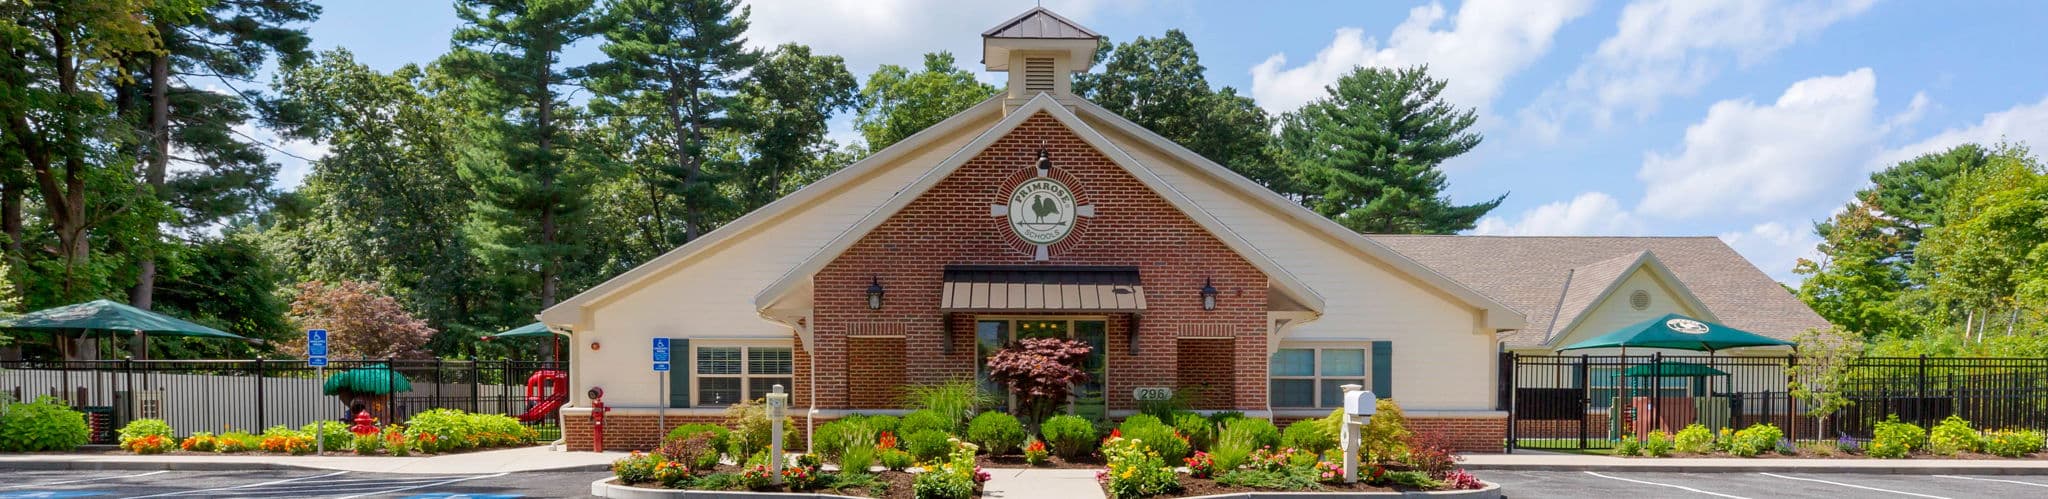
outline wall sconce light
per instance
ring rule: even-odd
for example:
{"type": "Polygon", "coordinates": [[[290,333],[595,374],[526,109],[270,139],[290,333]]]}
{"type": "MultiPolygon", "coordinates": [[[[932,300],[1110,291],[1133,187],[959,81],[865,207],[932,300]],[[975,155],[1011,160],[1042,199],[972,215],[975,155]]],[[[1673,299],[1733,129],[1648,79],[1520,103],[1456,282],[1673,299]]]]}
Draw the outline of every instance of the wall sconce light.
{"type": "Polygon", "coordinates": [[[871,276],[871,283],[866,292],[868,307],[871,310],[879,310],[882,305],[883,296],[885,292],[884,288],[879,283],[878,276],[871,276]]]}
{"type": "Polygon", "coordinates": [[[1200,290],[1203,310],[1214,310],[1216,306],[1216,297],[1218,293],[1217,289],[1213,286],[1212,279],[1205,278],[1205,284],[1200,290]]]}
{"type": "Polygon", "coordinates": [[[1048,175],[1052,164],[1049,158],[1049,152],[1045,149],[1041,148],[1038,152],[1036,166],[1038,170],[1038,175],[1042,177],[1048,175]]]}
{"type": "Polygon", "coordinates": [[[600,350],[601,346],[600,341],[593,340],[589,345],[590,349],[594,351],[600,350]]]}

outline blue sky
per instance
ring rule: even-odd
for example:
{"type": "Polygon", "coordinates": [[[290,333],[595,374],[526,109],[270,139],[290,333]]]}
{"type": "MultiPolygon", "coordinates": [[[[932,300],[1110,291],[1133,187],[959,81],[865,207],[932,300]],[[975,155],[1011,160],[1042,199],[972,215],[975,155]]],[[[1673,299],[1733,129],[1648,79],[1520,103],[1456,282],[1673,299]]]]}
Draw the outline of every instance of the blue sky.
{"type": "MultiPolygon", "coordinates": [[[[1297,107],[1351,67],[1429,64],[1434,75],[1449,80],[1452,102],[1479,110],[1485,144],[1447,166],[1453,199],[1468,202],[1508,193],[1507,200],[1473,233],[1555,235],[1719,235],[1774,277],[1792,283],[1794,259],[1812,254],[1811,224],[1841,206],[1871,171],[1903,158],[1964,142],[2010,140],[2048,148],[2048,65],[2038,48],[2048,46],[2048,2],[1638,0],[1626,2],[1492,0],[1418,3],[1323,1],[1048,0],[1045,5],[1117,41],[1182,29],[1195,42],[1211,81],[1252,96],[1275,114],[1297,107]]],[[[978,59],[978,32],[1034,5],[1032,1],[867,0],[754,0],[753,45],[795,42],[847,58],[850,69],[863,78],[879,64],[916,65],[925,51],[951,50],[967,65],[978,59]]],[[[378,70],[430,61],[448,49],[448,32],[458,24],[448,1],[355,0],[322,2],[326,13],[310,28],[316,49],[345,47],[378,70]]],[[[304,162],[280,156],[287,187],[303,178],[304,162]]],[[[573,49],[564,62],[586,62],[598,56],[593,41],[573,49]]],[[[324,150],[317,144],[279,143],[300,156],[317,157],[324,150]]],[[[833,136],[844,141],[853,137],[842,117],[833,136]]]]}

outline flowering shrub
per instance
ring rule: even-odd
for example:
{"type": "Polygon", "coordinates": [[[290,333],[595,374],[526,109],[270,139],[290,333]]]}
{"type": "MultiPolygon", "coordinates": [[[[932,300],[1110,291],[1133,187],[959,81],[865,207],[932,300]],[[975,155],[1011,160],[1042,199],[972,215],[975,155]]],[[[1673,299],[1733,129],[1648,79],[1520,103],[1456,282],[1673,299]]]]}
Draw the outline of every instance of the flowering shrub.
{"type": "Polygon", "coordinates": [[[1166,462],[1178,462],[1188,455],[1191,447],[1187,439],[1174,428],[1163,423],[1157,418],[1141,414],[1128,417],[1118,429],[1115,435],[1128,440],[1138,441],[1151,450],[1158,452],[1166,462]]]}
{"type": "Polygon", "coordinates": [[[1448,488],[1457,489],[1480,489],[1485,487],[1485,484],[1479,480],[1474,475],[1467,471],[1462,469],[1452,470],[1442,480],[1448,488]]]}
{"type": "Polygon", "coordinates": [[[197,432],[180,442],[179,446],[182,450],[194,452],[214,452],[216,443],[216,438],[209,432],[197,432]]]}
{"type": "Polygon", "coordinates": [[[1673,450],[1684,453],[1707,453],[1713,450],[1714,433],[1703,425],[1694,423],[1680,430],[1673,438],[1673,450]]]}
{"type": "Polygon", "coordinates": [[[1776,450],[1779,446],[1779,442],[1784,436],[1782,431],[1773,424],[1767,423],[1757,423],[1734,433],[1731,440],[1728,444],[1728,452],[1741,457],[1753,457],[1767,450],[1776,450]]]}
{"type": "Polygon", "coordinates": [[[413,447],[413,442],[407,436],[403,429],[395,426],[387,429],[383,435],[384,447],[388,454],[392,456],[405,456],[409,455],[413,447]]]}
{"type": "Polygon", "coordinates": [[[754,465],[741,473],[740,483],[745,489],[752,490],[765,488],[771,485],[774,477],[773,473],[767,465],[754,465]]]}
{"type": "Polygon", "coordinates": [[[679,488],[690,479],[692,475],[688,466],[678,462],[662,460],[655,467],[652,473],[652,479],[669,488],[679,488]]]}
{"type": "Polygon", "coordinates": [[[1405,444],[1408,449],[1407,463],[1416,470],[1425,472],[1430,478],[1441,480],[1456,468],[1456,462],[1461,459],[1455,452],[1447,438],[1441,432],[1426,432],[1410,435],[1405,444]]]}
{"type": "Polygon", "coordinates": [[[1196,451],[1193,456],[1188,457],[1183,460],[1186,465],[1189,469],[1189,473],[1192,477],[1199,478],[1209,478],[1215,473],[1215,462],[1207,452],[1196,451]]]}
{"type": "Polygon", "coordinates": [[[351,437],[351,447],[356,454],[361,455],[370,455],[378,453],[382,451],[384,441],[381,435],[377,433],[366,433],[368,434],[355,435],[351,437]]]}
{"type": "Polygon", "coordinates": [[[627,484],[646,483],[655,480],[655,470],[664,462],[660,456],[644,454],[634,450],[628,457],[615,460],[611,467],[612,471],[621,483],[627,484]]]}
{"type": "Polygon", "coordinates": [[[2044,448],[2044,436],[2042,432],[2032,430],[2000,431],[1995,430],[1985,432],[1983,440],[1983,448],[1985,452],[2004,457],[2020,457],[2039,452],[2044,448]]]}
{"type": "Polygon", "coordinates": [[[1023,448],[1023,455],[1026,462],[1031,465],[1042,465],[1048,462],[1049,453],[1044,442],[1034,438],[1023,448]]]}
{"type": "Polygon", "coordinates": [[[880,463],[887,469],[893,471],[903,471],[912,465],[915,457],[906,451],[899,449],[888,448],[880,451],[877,456],[880,463]]]}
{"type": "Polygon", "coordinates": [[[279,435],[263,436],[259,446],[264,452],[283,453],[295,455],[310,454],[314,449],[315,441],[310,437],[299,435],[279,435]]]}
{"type": "Polygon", "coordinates": [[[260,450],[261,446],[261,437],[244,432],[234,431],[221,434],[216,438],[215,451],[219,453],[239,453],[260,450]]]}
{"type": "Polygon", "coordinates": [[[1140,439],[1114,436],[1103,445],[1103,452],[1108,463],[1108,470],[1103,476],[1111,499],[1122,499],[1142,497],[1178,491],[1179,487],[1176,475],[1159,453],[1145,446],[1140,439]]]}
{"type": "Polygon", "coordinates": [[[1340,462],[1326,461],[1314,463],[1313,467],[1318,473],[1318,480],[1323,483],[1337,483],[1343,481],[1343,467],[1340,462]]]}
{"type": "Polygon", "coordinates": [[[781,473],[784,483],[792,490],[809,490],[817,486],[821,475],[822,459],[814,454],[804,454],[792,458],[791,466],[785,467],[781,473]]]}
{"type": "Polygon", "coordinates": [[[1895,415],[1890,415],[1886,420],[1878,423],[1874,430],[1874,436],[1868,447],[1867,454],[1872,457],[1881,458],[1903,458],[1912,451],[1925,445],[1926,433],[1923,429],[1910,423],[1900,422],[1895,415]]]}
{"type": "Polygon", "coordinates": [[[973,497],[976,488],[988,479],[989,475],[976,466],[975,455],[980,448],[974,444],[950,438],[951,449],[941,461],[927,463],[923,466],[926,472],[918,474],[913,483],[914,495],[921,499],[968,499],[973,497]]]}
{"type": "Polygon", "coordinates": [[[144,452],[134,450],[132,443],[146,436],[156,436],[162,441],[168,442],[174,435],[173,428],[161,419],[138,419],[122,427],[119,431],[119,438],[120,448],[140,454],[144,452]]]}
{"type": "MultiPolygon", "coordinates": [[[[1052,407],[1068,400],[1073,386],[1089,381],[1090,377],[1081,365],[1092,348],[1084,341],[1059,338],[1035,338],[1019,340],[1016,344],[998,351],[987,360],[989,378],[1005,384],[1018,398],[1026,413],[1036,420],[1050,411],[1052,407]]],[[[990,449],[997,453],[1001,449],[990,449]]]]}
{"type": "Polygon", "coordinates": [[[122,445],[135,454],[161,454],[170,450],[173,446],[171,439],[165,436],[152,434],[141,436],[122,445]]]}
{"type": "Polygon", "coordinates": [[[878,437],[876,447],[879,450],[897,449],[898,440],[894,433],[889,431],[882,431],[878,437]]]}
{"type": "Polygon", "coordinates": [[[1930,432],[1928,438],[1927,449],[1934,454],[1945,456],[1961,452],[1978,452],[1982,447],[1982,436],[1970,426],[1969,422],[1955,415],[1951,415],[1935,426],[1930,432]]]}
{"type": "Polygon", "coordinates": [[[1846,435],[1838,439],[1836,443],[1836,448],[1843,453],[1854,454],[1862,451],[1862,442],[1846,435]]]}
{"type": "MultiPolygon", "coordinates": [[[[701,432],[685,438],[666,441],[655,451],[666,460],[688,466],[695,469],[709,470],[717,465],[720,454],[712,443],[715,435],[710,432],[701,432]]],[[[433,434],[423,434],[422,438],[433,434]]]]}

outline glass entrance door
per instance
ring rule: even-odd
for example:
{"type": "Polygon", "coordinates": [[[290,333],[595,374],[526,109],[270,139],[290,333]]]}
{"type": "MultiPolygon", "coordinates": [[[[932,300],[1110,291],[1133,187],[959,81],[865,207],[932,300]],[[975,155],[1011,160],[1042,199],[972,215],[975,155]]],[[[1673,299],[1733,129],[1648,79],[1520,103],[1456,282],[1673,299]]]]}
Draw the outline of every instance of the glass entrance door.
{"type": "Polygon", "coordinates": [[[1000,394],[998,410],[1008,411],[1018,403],[1006,387],[988,378],[987,360],[1004,347],[1018,340],[1033,338],[1066,338],[1078,340],[1088,344],[1092,349],[1081,366],[1090,376],[1090,380],[1075,387],[1066,412],[1101,421],[1107,414],[1106,401],[1106,322],[1100,319],[1036,318],[1019,318],[1013,319],[983,318],[978,320],[976,328],[978,353],[977,380],[987,391],[1000,394]]]}

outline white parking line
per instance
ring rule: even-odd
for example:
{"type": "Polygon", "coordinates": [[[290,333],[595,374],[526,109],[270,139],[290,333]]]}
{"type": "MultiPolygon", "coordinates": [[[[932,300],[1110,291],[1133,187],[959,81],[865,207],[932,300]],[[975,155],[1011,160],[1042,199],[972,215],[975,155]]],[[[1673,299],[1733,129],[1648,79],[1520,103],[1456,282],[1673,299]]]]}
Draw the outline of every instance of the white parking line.
{"type": "Polygon", "coordinates": [[[1945,497],[1872,487],[1817,479],[1787,476],[1770,473],[1758,473],[1761,475],[1785,479],[1822,483],[1867,490],[1905,495],[1933,499],[1951,499],[1945,497]]]}
{"type": "Polygon", "coordinates": [[[134,497],[129,499],[139,499],[143,498],[195,494],[208,492],[256,487],[333,476],[348,473],[346,470],[327,474],[285,479],[244,485],[187,491],[181,491],[134,497]]]}
{"type": "Polygon", "coordinates": [[[32,487],[36,487],[77,483],[105,480],[139,477],[167,473],[167,469],[158,471],[129,475],[106,477],[53,482],[34,484],[27,484],[0,486],[0,489],[32,487]]]}
{"type": "Polygon", "coordinates": [[[1946,475],[1934,475],[1939,477],[1968,480],[1981,481],[1998,482],[2016,484],[2038,487],[2048,488],[2048,484],[2045,484],[2015,480],[1980,478],[1962,476],[1946,475]]]}
{"type": "Polygon", "coordinates": [[[1585,471],[1586,474],[1598,477],[1634,483],[1672,488],[1703,494],[1731,499],[1750,499],[1745,497],[1719,493],[1702,490],[1679,485],[1653,482],[1619,477],[1606,475],[1590,471],[1585,471]]]}
{"type": "Polygon", "coordinates": [[[388,489],[358,495],[341,497],[336,499],[351,499],[373,495],[417,489],[442,485],[470,480],[486,478],[493,478],[508,475],[510,472],[491,475],[484,475],[474,476],[421,485],[388,489]]]}
{"type": "Polygon", "coordinates": [[[303,497],[315,495],[335,495],[360,493],[365,491],[423,484],[428,485],[453,479],[468,479],[475,475],[446,475],[415,478],[381,478],[309,481],[233,491],[236,497],[303,497]]]}

